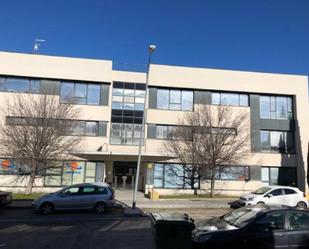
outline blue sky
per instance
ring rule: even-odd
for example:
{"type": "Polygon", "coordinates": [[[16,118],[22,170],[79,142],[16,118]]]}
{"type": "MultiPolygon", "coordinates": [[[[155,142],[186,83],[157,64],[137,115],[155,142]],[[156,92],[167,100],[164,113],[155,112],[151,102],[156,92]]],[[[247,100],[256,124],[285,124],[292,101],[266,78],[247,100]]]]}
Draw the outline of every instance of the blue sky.
{"type": "Polygon", "coordinates": [[[0,50],[31,53],[34,39],[39,38],[48,40],[41,47],[41,54],[90,58],[111,59],[115,61],[136,64],[145,64],[147,57],[147,45],[154,42],[158,47],[153,58],[153,63],[200,67],[246,70],[309,75],[309,1],[305,0],[39,0],[0,0],[0,50]]]}

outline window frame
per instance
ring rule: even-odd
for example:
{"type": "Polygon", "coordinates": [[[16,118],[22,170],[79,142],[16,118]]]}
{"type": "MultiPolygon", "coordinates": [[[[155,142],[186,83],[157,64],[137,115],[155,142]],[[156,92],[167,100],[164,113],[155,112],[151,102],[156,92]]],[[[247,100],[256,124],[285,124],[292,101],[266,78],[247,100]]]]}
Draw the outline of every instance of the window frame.
{"type": "MultiPolygon", "coordinates": [[[[297,186],[297,167],[284,167],[280,166],[276,167],[270,166],[261,166],[261,182],[265,183],[269,185],[282,185],[281,181],[280,183],[279,180],[279,176],[276,183],[273,182],[274,178],[272,169],[276,169],[278,170],[278,177],[281,173],[282,176],[282,172],[279,172],[281,170],[294,170],[293,175],[295,178],[290,180],[295,180],[291,182],[295,184],[291,185],[294,187],[297,186]],[[267,179],[262,179],[263,172],[262,174],[263,169],[265,174],[267,171],[267,179]]],[[[291,172],[287,172],[290,174],[291,174],[291,172]]],[[[288,186],[290,185],[284,184],[288,186]]]]}
{"type": "Polygon", "coordinates": [[[280,120],[293,120],[294,118],[294,105],[293,101],[294,97],[290,95],[260,95],[259,98],[259,103],[260,113],[259,118],[261,119],[280,120]],[[261,113],[262,108],[262,104],[261,99],[263,98],[267,98],[269,99],[268,108],[269,116],[262,116],[262,111],[261,113]],[[280,112],[279,107],[279,101],[277,101],[281,99],[284,99],[285,103],[285,107],[286,117],[280,117],[279,112],[280,112]]]}
{"type": "Polygon", "coordinates": [[[260,152],[263,153],[287,154],[296,154],[295,147],[295,135],[294,131],[271,130],[266,130],[264,129],[259,131],[260,139],[259,144],[260,142],[260,152]],[[262,145],[262,136],[263,133],[267,134],[268,140],[267,138],[269,144],[262,145]],[[271,145],[276,141],[273,139],[277,136],[282,136],[283,141],[279,137],[278,146],[276,147],[271,145]],[[281,140],[284,145],[284,147],[280,147],[281,140]]]}
{"type": "Polygon", "coordinates": [[[166,88],[157,88],[157,96],[156,102],[157,102],[155,110],[156,109],[160,110],[179,111],[194,111],[194,91],[190,89],[166,88]],[[162,102],[162,99],[160,102],[159,93],[160,91],[168,93],[167,94],[167,99],[165,105],[166,105],[166,109],[164,106],[164,108],[162,107],[163,105],[158,106],[160,105],[158,104],[162,102]],[[186,93],[192,95],[191,109],[183,108],[189,103],[188,101],[184,102],[184,96],[182,96],[186,93]],[[175,103],[171,101],[171,94],[174,92],[179,92],[179,100],[180,102],[175,103]],[[176,106],[179,106],[179,108],[176,108],[176,106]]]}
{"type": "Polygon", "coordinates": [[[41,78],[26,77],[18,76],[0,75],[0,92],[6,92],[23,93],[40,94],[41,92],[41,78]],[[27,88],[25,91],[15,90],[8,90],[8,80],[12,80],[13,79],[23,80],[27,81],[27,88]],[[34,85],[33,82],[36,82],[34,85]]]}
{"type": "MultiPolygon", "coordinates": [[[[248,93],[232,92],[225,92],[215,91],[211,91],[211,105],[232,106],[230,107],[250,107],[250,102],[249,95],[248,93]],[[230,95],[230,97],[232,96],[237,97],[238,101],[237,100],[237,104],[232,103],[223,103],[223,96],[221,95],[230,95]],[[246,97],[246,106],[244,103],[243,105],[244,97],[246,97]]],[[[227,99],[229,99],[228,97],[227,99]]]]}
{"type": "Polygon", "coordinates": [[[64,104],[83,105],[96,106],[100,106],[101,100],[101,90],[102,92],[101,85],[106,84],[106,83],[97,82],[77,81],[72,81],[62,80],[60,83],[60,88],[59,99],[60,103],[64,104]],[[97,102],[95,103],[89,101],[89,89],[92,85],[97,87],[99,91],[93,91],[98,94],[97,95],[97,102]],[[68,98],[68,100],[65,100],[63,94],[63,87],[65,84],[69,85],[69,84],[73,85],[72,94],[68,98]],[[86,86],[85,97],[80,97],[75,95],[76,93],[76,89],[79,85],[84,85],[86,86]]]}
{"type": "MultiPolygon", "coordinates": [[[[156,162],[154,163],[153,178],[153,182],[154,188],[161,189],[186,189],[191,190],[191,187],[186,184],[185,177],[185,167],[191,167],[188,165],[184,165],[177,163],[164,163],[156,162]],[[166,167],[172,167],[175,165],[179,165],[179,167],[183,167],[183,173],[182,184],[179,184],[182,186],[176,187],[171,187],[166,187],[166,171],[167,173],[166,167]],[[155,168],[159,166],[163,167],[162,168],[162,178],[157,177],[155,176],[156,172],[155,168]],[[159,186],[155,185],[155,180],[160,180],[162,184],[159,186]]],[[[201,185],[201,180],[200,176],[198,176],[196,177],[198,186],[196,189],[200,189],[201,185]]]]}

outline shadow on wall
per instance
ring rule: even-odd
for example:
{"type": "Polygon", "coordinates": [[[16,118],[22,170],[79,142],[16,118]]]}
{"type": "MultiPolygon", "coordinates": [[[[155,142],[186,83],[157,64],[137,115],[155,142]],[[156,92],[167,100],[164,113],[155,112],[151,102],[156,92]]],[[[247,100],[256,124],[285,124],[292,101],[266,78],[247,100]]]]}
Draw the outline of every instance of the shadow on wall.
{"type": "MultiPolygon", "coordinates": [[[[296,162],[297,163],[296,168],[296,172],[291,169],[293,168],[288,168],[292,170],[290,172],[286,171],[288,170],[282,171],[279,170],[278,180],[279,178],[279,184],[282,185],[292,185],[297,186],[300,190],[305,191],[306,177],[305,168],[305,164],[302,152],[302,142],[300,134],[300,128],[297,119],[295,119],[295,126],[294,145],[297,159],[296,162]],[[296,177],[296,182],[291,180],[293,176],[294,174],[294,180],[296,177]]],[[[291,155],[287,154],[281,154],[281,165],[291,165],[291,155]]]]}

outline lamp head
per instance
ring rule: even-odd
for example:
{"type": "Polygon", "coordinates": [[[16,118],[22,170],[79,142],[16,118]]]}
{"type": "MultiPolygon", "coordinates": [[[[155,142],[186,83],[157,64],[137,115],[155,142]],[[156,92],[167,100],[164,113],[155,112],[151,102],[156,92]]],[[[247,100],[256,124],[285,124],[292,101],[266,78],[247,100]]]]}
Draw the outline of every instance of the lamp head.
{"type": "Polygon", "coordinates": [[[151,46],[150,44],[148,48],[150,53],[154,52],[156,48],[156,45],[151,44],[151,46]]]}

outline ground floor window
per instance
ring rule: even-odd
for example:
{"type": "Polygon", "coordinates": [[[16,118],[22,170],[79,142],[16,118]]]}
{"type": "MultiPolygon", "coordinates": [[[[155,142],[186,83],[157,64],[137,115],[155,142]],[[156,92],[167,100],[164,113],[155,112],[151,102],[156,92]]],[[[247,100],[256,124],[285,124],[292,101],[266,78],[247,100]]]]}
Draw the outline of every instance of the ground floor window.
{"type": "Polygon", "coordinates": [[[66,161],[60,163],[59,167],[54,168],[46,170],[45,179],[45,186],[63,186],[87,182],[95,182],[96,178],[96,168],[98,163],[94,162],[74,161],[66,161]]]}
{"type": "Polygon", "coordinates": [[[230,166],[218,167],[212,172],[208,169],[204,170],[201,168],[195,168],[190,165],[185,166],[181,164],[169,164],[155,163],[154,172],[154,187],[159,188],[177,188],[188,189],[192,188],[192,183],[195,188],[199,188],[200,184],[200,179],[207,180],[211,179],[211,175],[215,175],[215,180],[227,180],[248,181],[250,178],[250,166],[230,166]],[[204,173],[199,174],[200,170],[204,173]]]}
{"type": "Polygon", "coordinates": [[[296,186],[297,182],[297,174],[296,167],[262,167],[261,170],[261,181],[270,185],[279,185],[296,186]]]}
{"type": "Polygon", "coordinates": [[[250,167],[248,166],[220,166],[222,167],[218,167],[212,171],[210,170],[212,169],[205,169],[201,178],[207,180],[211,179],[211,176],[214,175],[215,179],[218,180],[241,180],[239,181],[246,180],[246,181],[250,180],[250,167]]]}
{"type": "Polygon", "coordinates": [[[178,189],[182,189],[199,188],[200,184],[199,176],[198,172],[198,168],[188,165],[185,166],[181,164],[167,164],[155,163],[154,170],[154,186],[157,188],[178,189]]]}
{"type": "MultiPolygon", "coordinates": [[[[70,161],[49,161],[49,168],[36,173],[38,176],[42,176],[44,179],[44,186],[64,186],[78,183],[91,182],[95,182],[97,177],[97,167],[104,167],[101,162],[70,161]]],[[[29,175],[31,172],[31,168],[29,164],[25,161],[21,161],[16,159],[0,159],[0,175],[29,175]]]]}
{"type": "Polygon", "coordinates": [[[14,159],[0,159],[0,174],[3,175],[12,175],[10,174],[17,175],[26,175],[30,173],[31,172],[31,168],[29,164],[26,161],[22,162],[18,160],[14,159]]]}

